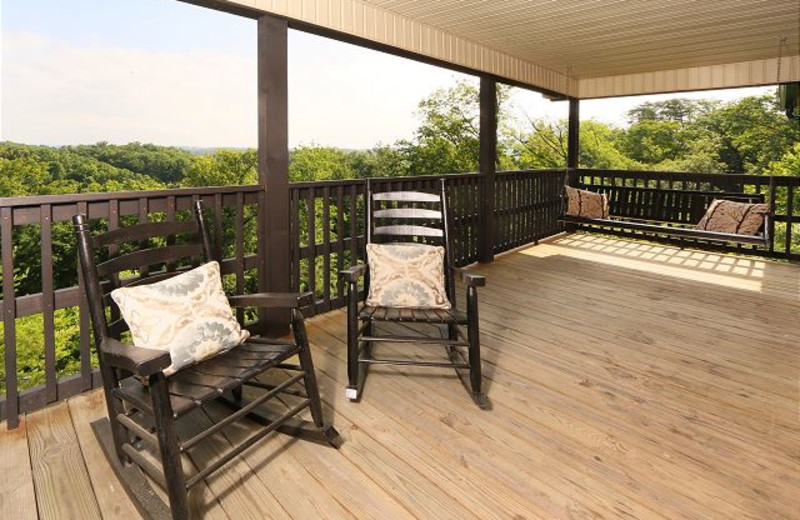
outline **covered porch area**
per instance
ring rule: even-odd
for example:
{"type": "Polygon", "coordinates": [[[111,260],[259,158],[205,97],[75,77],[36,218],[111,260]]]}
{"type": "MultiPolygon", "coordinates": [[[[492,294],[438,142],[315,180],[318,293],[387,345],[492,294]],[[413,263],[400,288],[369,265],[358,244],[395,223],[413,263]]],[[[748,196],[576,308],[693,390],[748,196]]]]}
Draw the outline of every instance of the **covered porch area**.
{"type": "MultiPolygon", "coordinates": [[[[800,334],[800,267],[773,260],[704,252],[575,232],[499,255],[494,262],[470,268],[489,277],[480,306],[486,382],[494,407],[490,413],[475,408],[451,371],[411,372],[399,367],[380,367],[370,378],[361,404],[345,401],[345,314],[339,309],[309,319],[309,330],[326,412],[347,441],[338,452],[277,435],[251,449],[205,483],[196,499],[199,519],[345,519],[617,519],[795,519],[800,484],[797,338],[800,334]]],[[[129,519],[137,514],[108,464],[90,428],[90,422],[105,415],[102,393],[96,389],[23,416],[18,430],[0,430],[0,501],[6,519],[129,519]]],[[[222,448],[246,435],[245,428],[225,431],[186,458],[191,472],[211,462],[222,448]]],[[[189,416],[182,428],[201,429],[216,411],[189,416]]],[[[423,349],[412,345],[385,345],[387,351],[423,349]]]]}

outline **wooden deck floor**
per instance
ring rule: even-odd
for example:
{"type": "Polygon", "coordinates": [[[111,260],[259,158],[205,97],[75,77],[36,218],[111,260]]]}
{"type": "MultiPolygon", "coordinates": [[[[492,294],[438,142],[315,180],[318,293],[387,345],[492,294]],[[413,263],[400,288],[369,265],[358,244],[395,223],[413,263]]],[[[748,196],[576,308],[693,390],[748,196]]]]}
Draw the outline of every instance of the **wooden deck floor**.
{"type": "MultiPolygon", "coordinates": [[[[474,268],[489,276],[480,307],[486,377],[494,409],[487,412],[474,407],[454,375],[434,369],[421,376],[397,367],[373,370],[360,405],[344,401],[344,314],[339,310],[310,320],[310,333],[327,412],[347,441],[340,451],[277,436],[255,447],[207,485],[199,499],[207,519],[535,519],[800,519],[800,267],[753,259],[688,251],[585,235],[573,235],[500,257],[494,264],[474,268]]],[[[28,415],[17,431],[0,433],[0,519],[130,519],[137,515],[108,466],[89,428],[89,421],[104,415],[102,394],[94,392],[28,415]]],[[[195,465],[207,464],[228,441],[247,433],[240,429],[217,436],[215,444],[193,454],[195,465]]],[[[202,427],[209,417],[197,415],[191,427],[202,427]]]]}

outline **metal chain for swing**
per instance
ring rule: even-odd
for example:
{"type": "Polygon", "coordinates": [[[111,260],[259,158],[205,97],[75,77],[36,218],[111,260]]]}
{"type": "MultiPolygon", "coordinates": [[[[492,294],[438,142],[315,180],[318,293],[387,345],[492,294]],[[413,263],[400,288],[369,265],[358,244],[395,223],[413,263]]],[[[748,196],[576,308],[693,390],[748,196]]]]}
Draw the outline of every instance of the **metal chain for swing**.
{"type": "MultiPolygon", "coordinates": [[[[567,145],[567,155],[565,159],[565,169],[564,186],[569,186],[569,179],[569,144],[567,145]]],[[[572,65],[567,65],[565,75],[566,77],[565,81],[566,83],[564,91],[568,93],[570,92],[571,85],[570,84],[572,65]]],[[[568,137],[568,143],[569,143],[569,135],[568,137]]]]}
{"type": "Polygon", "coordinates": [[[782,61],[782,52],[783,48],[787,43],[787,38],[788,37],[784,36],[779,38],[779,44],[777,64],[777,69],[776,84],[779,88],[780,86],[781,67],[782,61]]]}

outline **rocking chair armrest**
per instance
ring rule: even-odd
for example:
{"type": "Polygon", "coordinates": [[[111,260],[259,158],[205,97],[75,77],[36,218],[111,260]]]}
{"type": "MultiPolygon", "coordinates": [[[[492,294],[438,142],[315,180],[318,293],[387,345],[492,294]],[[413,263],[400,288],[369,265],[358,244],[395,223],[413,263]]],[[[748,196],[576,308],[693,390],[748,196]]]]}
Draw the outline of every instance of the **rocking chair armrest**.
{"type": "Polygon", "coordinates": [[[451,271],[453,275],[454,279],[464,282],[469,287],[482,287],[486,285],[486,276],[472,273],[456,267],[451,267],[451,271]]]}
{"type": "Polygon", "coordinates": [[[104,338],[99,346],[106,362],[113,367],[126,370],[142,377],[147,377],[161,371],[172,364],[170,353],[166,351],[143,348],[121,342],[111,338],[104,338]]]}
{"type": "Polygon", "coordinates": [[[299,293],[257,293],[245,295],[237,295],[229,297],[229,302],[232,307],[287,308],[285,309],[301,308],[309,306],[313,301],[313,293],[309,292],[299,293]]]}
{"type": "Polygon", "coordinates": [[[340,277],[346,281],[352,283],[357,283],[359,279],[365,275],[367,271],[368,267],[366,264],[357,264],[345,270],[339,272],[340,277]]]}

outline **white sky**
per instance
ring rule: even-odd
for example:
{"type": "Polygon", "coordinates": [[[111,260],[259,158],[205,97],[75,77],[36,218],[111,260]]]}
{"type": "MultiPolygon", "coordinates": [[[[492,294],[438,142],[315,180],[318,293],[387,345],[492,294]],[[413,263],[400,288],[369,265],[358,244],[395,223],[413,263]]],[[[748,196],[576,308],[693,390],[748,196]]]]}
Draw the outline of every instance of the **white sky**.
{"type": "MultiPolygon", "coordinates": [[[[0,75],[0,140],[55,145],[108,141],[115,143],[138,141],[167,145],[213,147],[247,147],[256,145],[256,75],[254,22],[168,0],[72,0],[66,10],[64,0],[1,0],[3,9],[0,75]]],[[[289,45],[290,146],[311,143],[349,148],[365,148],[410,137],[418,124],[415,113],[418,102],[438,88],[450,86],[466,75],[306,34],[291,31],[289,45]]],[[[623,125],[626,111],[645,100],[663,99],[670,96],[650,96],[581,102],[581,116],[623,125]]],[[[511,102],[534,117],[564,118],[567,112],[566,102],[553,103],[532,92],[516,90],[511,102]]],[[[743,89],[679,94],[686,97],[728,100],[763,92],[769,89],[743,89]]]]}

